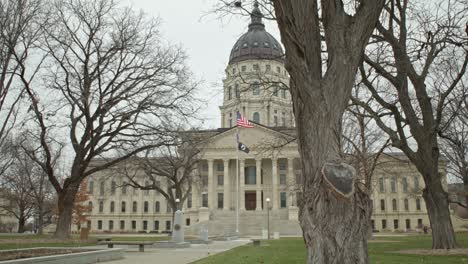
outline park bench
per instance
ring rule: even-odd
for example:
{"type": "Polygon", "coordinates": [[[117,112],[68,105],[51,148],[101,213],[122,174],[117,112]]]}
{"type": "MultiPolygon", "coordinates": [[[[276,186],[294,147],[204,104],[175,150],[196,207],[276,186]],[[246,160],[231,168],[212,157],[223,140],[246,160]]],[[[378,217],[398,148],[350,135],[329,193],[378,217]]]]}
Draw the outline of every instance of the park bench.
{"type": "Polygon", "coordinates": [[[139,252],[144,252],[144,246],[147,245],[153,245],[154,243],[155,242],[147,241],[101,241],[97,243],[101,245],[108,245],[108,248],[113,248],[115,244],[116,245],[138,245],[139,247],[139,252]]]}
{"type": "Polygon", "coordinates": [[[113,239],[110,237],[98,237],[97,240],[98,242],[105,241],[110,241],[113,239]]]}
{"type": "Polygon", "coordinates": [[[252,239],[253,245],[254,246],[260,246],[261,240],[259,239],[252,239]]]}

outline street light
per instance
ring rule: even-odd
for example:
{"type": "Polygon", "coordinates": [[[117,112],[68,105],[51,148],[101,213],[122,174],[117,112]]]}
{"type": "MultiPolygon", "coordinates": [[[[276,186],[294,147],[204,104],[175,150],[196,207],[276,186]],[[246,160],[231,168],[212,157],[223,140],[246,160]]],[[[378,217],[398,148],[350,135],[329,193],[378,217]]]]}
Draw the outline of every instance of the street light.
{"type": "Polygon", "coordinates": [[[266,198],[267,208],[267,233],[268,231],[267,239],[270,240],[270,226],[269,213],[270,205],[269,207],[270,199],[271,198],[266,198]]]}
{"type": "Polygon", "coordinates": [[[176,203],[176,211],[179,210],[179,206],[180,200],[178,197],[175,201],[176,203]]]}

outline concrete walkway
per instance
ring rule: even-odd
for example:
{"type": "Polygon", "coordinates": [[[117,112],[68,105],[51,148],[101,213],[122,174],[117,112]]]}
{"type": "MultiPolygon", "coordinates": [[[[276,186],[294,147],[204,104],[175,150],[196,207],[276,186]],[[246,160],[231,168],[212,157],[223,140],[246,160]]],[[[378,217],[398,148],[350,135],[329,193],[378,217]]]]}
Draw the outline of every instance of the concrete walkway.
{"type": "Polygon", "coordinates": [[[231,249],[251,242],[251,239],[237,239],[239,240],[225,241],[214,241],[213,243],[205,245],[201,244],[194,244],[189,248],[174,249],[154,248],[149,248],[145,247],[145,252],[138,252],[138,248],[134,247],[129,248],[125,246],[113,246],[117,248],[119,247],[126,248],[124,255],[125,258],[121,260],[105,262],[109,264],[152,264],[156,263],[179,264],[185,264],[231,249]]]}

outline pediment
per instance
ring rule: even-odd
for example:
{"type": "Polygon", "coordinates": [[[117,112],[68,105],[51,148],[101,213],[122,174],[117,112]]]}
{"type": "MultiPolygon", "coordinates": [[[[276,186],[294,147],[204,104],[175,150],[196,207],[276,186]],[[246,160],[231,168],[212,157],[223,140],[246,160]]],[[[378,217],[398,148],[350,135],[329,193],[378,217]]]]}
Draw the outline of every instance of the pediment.
{"type": "Polygon", "coordinates": [[[260,152],[265,151],[269,149],[291,147],[297,147],[294,138],[290,135],[267,128],[257,124],[254,128],[233,128],[214,136],[207,140],[205,148],[208,152],[211,149],[230,149],[235,151],[237,147],[236,134],[239,133],[239,141],[245,144],[251,151],[260,152]]]}

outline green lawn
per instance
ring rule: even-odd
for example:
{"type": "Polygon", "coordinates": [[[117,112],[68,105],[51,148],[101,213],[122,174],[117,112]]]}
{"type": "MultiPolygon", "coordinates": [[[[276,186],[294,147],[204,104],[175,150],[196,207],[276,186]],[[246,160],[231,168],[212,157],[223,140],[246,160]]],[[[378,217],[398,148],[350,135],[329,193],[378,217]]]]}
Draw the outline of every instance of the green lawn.
{"type": "MultiPolygon", "coordinates": [[[[230,264],[253,264],[262,263],[275,264],[286,263],[290,264],[301,263],[305,263],[306,257],[305,247],[302,238],[287,238],[279,240],[262,241],[263,245],[259,247],[255,247],[248,245],[236,248],[193,263],[196,264],[213,264],[217,263],[230,264]]],[[[468,255],[460,256],[434,256],[406,255],[392,252],[405,249],[418,249],[431,247],[431,237],[428,235],[424,236],[420,236],[376,238],[377,240],[396,241],[401,242],[391,242],[369,243],[369,251],[371,263],[376,264],[417,264],[421,263],[434,264],[459,264],[468,263],[468,255]]],[[[461,246],[468,247],[468,234],[457,234],[457,240],[461,246]]]]}

